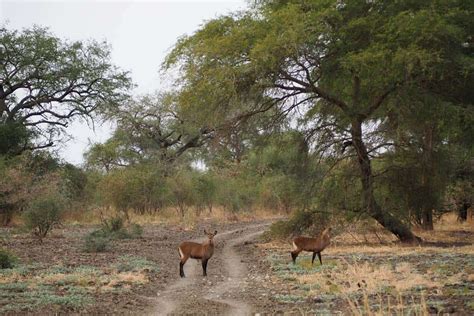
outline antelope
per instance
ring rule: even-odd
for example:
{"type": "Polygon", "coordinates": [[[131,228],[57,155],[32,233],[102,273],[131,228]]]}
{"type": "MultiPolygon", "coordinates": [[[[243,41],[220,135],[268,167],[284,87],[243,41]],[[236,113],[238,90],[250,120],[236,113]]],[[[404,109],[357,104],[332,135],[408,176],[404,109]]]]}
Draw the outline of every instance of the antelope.
{"type": "Polygon", "coordinates": [[[183,269],[184,265],[189,258],[201,260],[202,264],[203,272],[203,276],[207,276],[207,265],[208,261],[212,256],[214,251],[214,247],[213,238],[217,233],[217,229],[214,233],[210,233],[204,230],[204,234],[207,234],[208,240],[201,244],[193,242],[187,241],[181,243],[178,248],[180,256],[180,275],[182,278],[185,277],[184,271],[183,269]]]}
{"type": "Polygon", "coordinates": [[[331,228],[329,227],[324,230],[319,237],[315,238],[305,237],[299,236],[293,239],[293,251],[291,251],[292,260],[295,265],[296,259],[301,251],[313,252],[312,261],[312,266],[317,253],[319,260],[322,266],[321,252],[330,244],[330,236],[331,228]]]}

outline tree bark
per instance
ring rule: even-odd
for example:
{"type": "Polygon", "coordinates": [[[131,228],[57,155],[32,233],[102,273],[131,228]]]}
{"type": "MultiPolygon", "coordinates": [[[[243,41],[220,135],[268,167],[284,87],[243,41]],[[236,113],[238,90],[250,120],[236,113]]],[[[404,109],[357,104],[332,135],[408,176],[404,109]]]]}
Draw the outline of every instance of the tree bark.
{"type": "Polygon", "coordinates": [[[471,204],[467,202],[464,202],[460,204],[458,210],[458,221],[463,222],[467,221],[467,218],[468,210],[471,206],[471,204]]]}
{"type": "Polygon", "coordinates": [[[371,168],[371,163],[366,146],[362,138],[362,119],[354,119],[351,125],[351,133],[353,145],[357,154],[357,158],[361,174],[361,181],[363,193],[363,202],[364,208],[372,218],[373,218],[385,228],[398,237],[401,242],[416,242],[420,241],[420,238],[414,235],[408,227],[402,222],[390,214],[383,211],[375,200],[373,184],[373,176],[371,168]]]}
{"type": "Polygon", "coordinates": [[[426,208],[422,210],[422,228],[425,230],[432,230],[434,229],[433,220],[433,210],[430,208],[426,208]]]}
{"type": "Polygon", "coordinates": [[[421,210],[421,227],[425,230],[434,230],[433,221],[433,212],[434,202],[431,193],[434,189],[432,185],[435,172],[433,164],[434,155],[433,140],[435,131],[433,126],[427,126],[424,131],[423,142],[423,150],[421,162],[422,164],[421,184],[422,184],[424,198],[423,205],[421,210]]]}

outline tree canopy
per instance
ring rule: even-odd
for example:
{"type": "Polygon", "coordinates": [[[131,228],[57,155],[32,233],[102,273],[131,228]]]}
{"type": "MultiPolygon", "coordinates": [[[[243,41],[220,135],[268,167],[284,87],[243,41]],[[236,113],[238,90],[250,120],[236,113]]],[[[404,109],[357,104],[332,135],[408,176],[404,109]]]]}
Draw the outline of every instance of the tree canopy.
{"type": "Polygon", "coordinates": [[[351,158],[357,162],[362,196],[360,208],[404,241],[413,241],[415,237],[390,209],[382,209],[378,200],[372,162],[384,152],[398,150],[393,135],[382,137],[388,123],[404,122],[404,113],[428,108],[432,112],[458,111],[472,113],[471,96],[473,89],[473,53],[472,41],[473,21],[471,4],[463,1],[340,1],[317,0],[313,1],[258,1],[250,10],[217,18],[208,22],[194,34],[180,39],[164,64],[165,69],[179,68],[181,76],[178,84],[181,105],[211,125],[224,120],[241,120],[253,115],[277,108],[278,115],[289,115],[300,122],[299,128],[318,141],[314,144],[324,157],[337,157],[340,161],[351,158]],[[341,157],[341,147],[347,155],[341,157]]]}
{"type": "MultiPolygon", "coordinates": [[[[22,137],[14,136],[17,152],[30,148],[42,148],[52,146],[64,132],[69,123],[76,118],[91,118],[98,113],[104,113],[126,99],[128,89],[132,86],[128,73],[117,68],[110,62],[110,48],[107,43],[94,41],[84,42],[78,41],[72,42],[63,40],[50,33],[47,28],[35,27],[18,31],[0,27],[0,143],[1,148],[6,141],[12,141],[11,135],[18,135],[18,131],[23,128],[22,137]]],[[[15,148],[10,144],[8,148],[15,148]]]]}

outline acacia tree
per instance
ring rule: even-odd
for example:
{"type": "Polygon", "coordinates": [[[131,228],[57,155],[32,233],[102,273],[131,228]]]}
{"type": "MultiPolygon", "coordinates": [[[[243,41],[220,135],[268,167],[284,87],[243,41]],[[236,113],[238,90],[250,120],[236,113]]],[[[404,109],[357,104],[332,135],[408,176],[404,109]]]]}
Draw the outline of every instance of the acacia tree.
{"type": "Polygon", "coordinates": [[[470,39],[472,27],[472,13],[467,4],[460,1],[348,1],[316,0],[312,1],[260,1],[246,12],[221,17],[210,21],[194,34],[181,38],[165,62],[165,69],[177,67],[181,70],[180,94],[183,107],[192,108],[194,113],[211,124],[224,120],[237,120],[261,113],[277,107],[279,113],[295,115],[295,110],[305,113],[306,125],[314,135],[325,133],[332,141],[324,145],[323,153],[330,154],[348,146],[358,165],[361,188],[361,209],[402,240],[409,242],[417,239],[406,225],[389,210],[382,209],[376,198],[372,160],[382,148],[389,149],[394,144],[376,137],[376,132],[393,109],[410,103],[409,95],[402,92],[419,90],[445,98],[451,93],[442,83],[448,79],[465,86],[472,77],[472,43],[470,39]]]}
{"type": "Polygon", "coordinates": [[[154,161],[167,164],[171,163],[190,149],[200,147],[214,136],[214,130],[206,127],[196,127],[192,121],[181,116],[174,104],[172,97],[165,95],[147,95],[123,103],[108,117],[117,122],[117,126],[112,137],[103,144],[93,144],[85,156],[89,165],[107,171],[114,167],[122,167],[147,161],[154,161]]]}
{"type": "Polygon", "coordinates": [[[132,86],[127,72],[121,71],[110,62],[110,48],[106,43],[92,42],[69,42],[57,38],[45,28],[35,27],[21,31],[11,30],[0,26],[0,131],[14,131],[9,134],[15,135],[19,125],[28,131],[28,135],[17,139],[17,144],[10,144],[9,148],[17,146],[16,153],[28,149],[52,147],[72,120],[79,117],[87,119],[98,113],[115,106],[126,98],[126,91],[132,86]],[[42,139],[34,144],[27,141],[33,138],[42,139]]]}

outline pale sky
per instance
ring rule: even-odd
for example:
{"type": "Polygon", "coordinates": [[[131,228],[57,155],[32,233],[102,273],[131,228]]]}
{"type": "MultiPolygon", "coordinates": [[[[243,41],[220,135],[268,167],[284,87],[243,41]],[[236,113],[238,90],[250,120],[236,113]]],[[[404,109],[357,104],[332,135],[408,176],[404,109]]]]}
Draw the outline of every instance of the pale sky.
{"type": "MultiPolygon", "coordinates": [[[[104,1],[66,1],[46,1],[0,0],[0,25],[7,23],[7,27],[13,29],[21,29],[35,24],[49,27],[54,34],[62,38],[74,40],[85,40],[89,39],[106,40],[112,47],[112,61],[124,70],[129,70],[135,83],[138,85],[135,94],[151,93],[166,86],[166,82],[160,82],[158,71],[167,53],[179,37],[184,34],[192,34],[205,21],[226,13],[244,9],[247,3],[243,0],[201,1],[197,0],[179,1],[104,1]]],[[[78,122],[69,126],[68,131],[74,138],[60,149],[60,155],[68,162],[79,164],[83,162],[83,153],[89,142],[105,141],[110,135],[111,126],[96,126],[95,132],[85,124],[78,122]]]]}

